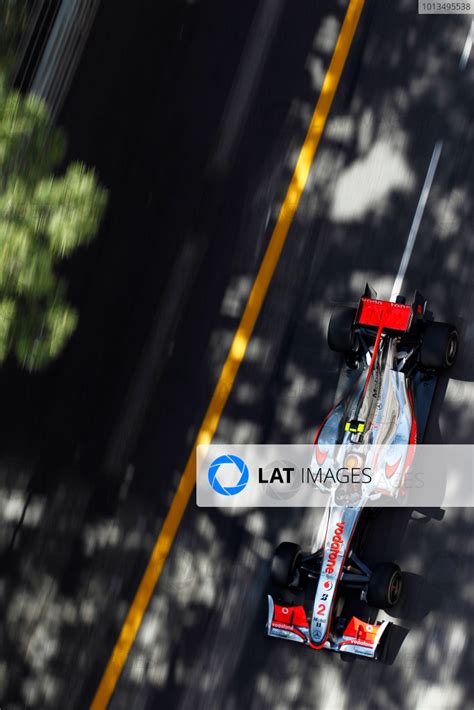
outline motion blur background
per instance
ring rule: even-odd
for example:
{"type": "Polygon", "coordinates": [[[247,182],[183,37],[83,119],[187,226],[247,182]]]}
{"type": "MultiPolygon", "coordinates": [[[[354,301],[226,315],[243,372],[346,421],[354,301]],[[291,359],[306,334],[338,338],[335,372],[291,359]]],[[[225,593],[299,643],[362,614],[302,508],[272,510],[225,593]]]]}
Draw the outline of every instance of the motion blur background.
{"type": "MultiPolygon", "coordinates": [[[[2,0],[0,147],[9,143],[8,96],[33,92],[42,123],[39,143],[21,142],[21,174],[14,179],[24,183],[55,135],[58,157],[45,166],[47,185],[57,185],[55,209],[67,193],[77,240],[61,227],[47,291],[26,293],[38,309],[52,293],[74,320],[74,328],[61,311],[61,328],[41,313],[41,335],[24,320],[10,333],[0,376],[0,578],[1,622],[0,696],[2,709],[87,708],[92,699],[165,516],[217,380],[284,197],[346,12],[348,0],[245,0],[224,3],[217,0],[101,0],[2,0]],[[39,368],[31,353],[44,336],[44,324],[51,328],[47,360],[39,368]],[[69,183],[54,184],[51,175],[64,176],[72,164],[78,169],[69,183]]],[[[326,347],[326,326],[334,304],[356,302],[368,280],[381,297],[389,298],[436,142],[442,141],[442,152],[402,288],[409,299],[417,287],[429,300],[437,318],[457,324],[463,346],[454,370],[439,383],[426,437],[429,443],[474,443],[474,243],[472,239],[474,170],[472,18],[468,16],[418,16],[416,0],[367,0],[309,180],[253,336],[218,429],[217,441],[307,443],[346,382],[339,361],[326,347]]],[[[474,517],[470,509],[450,509],[441,520],[414,521],[406,511],[390,511],[368,541],[367,561],[396,560],[405,572],[405,599],[392,618],[399,628],[390,665],[344,664],[335,657],[264,639],[265,593],[272,550],[283,538],[309,544],[320,513],[282,509],[240,511],[198,510],[192,499],[110,706],[115,709],[191,708],[411,708],[452,710],[473,704],[474,549],[471,542],[474,517]]],[[[0,196],[0,239],[3,257],[8,254],[10,214],[0,196]]],[[[9,169],[2,151],[2,176],[9,169]]],[[[26,295],[14,293],[21,308],[26,295]]]]}

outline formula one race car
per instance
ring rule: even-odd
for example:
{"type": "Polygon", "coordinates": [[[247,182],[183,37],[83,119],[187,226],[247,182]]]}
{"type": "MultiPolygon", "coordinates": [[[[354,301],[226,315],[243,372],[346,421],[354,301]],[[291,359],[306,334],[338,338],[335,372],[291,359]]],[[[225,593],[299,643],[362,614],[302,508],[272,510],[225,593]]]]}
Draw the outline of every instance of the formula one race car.
{"type": "MultiPolygon", "coordinates": [[[[355,373],[353,390],[325,418],[316,435],[314,447],[316,454],[326,446],[339,444],[354,446],[351,456],[357,458],[360,445],[402,445],[409,452],[417,442],[422,442],[431,403],[439,373],[453,365],[458,349],[458,334],[455,326],[434,321],[424,298],[417,291],[412,305],[406,305],[404,297],[398,297],[396,302],[378,300],[368,284],[357,308],[339,307],[333,312],[328,329],[328,343],[331,350],[344,354],[348,365],[355,373]]],[[[346,660],[351,654],[383,660],[389,622],[377,620],[377,610],[391,608],[399,601],[402,590],[402,575],[397,563],[385,562],[370,569],[359,556],[361,539],[370,527],[370,510],[365,508],[353,486],[340,485],[333,490],[313,552],[305,555],[294,542],[282,542],[275,551],[272,563],[272,580],[277,591],[268,597],[267,635],[303,643],[313,649],[329,649],[340,653],[346,660]],[[345,599],[353,594],[365,611],[366,621],[345,613],[345,599]],[[305,598],[297,603],[292,601],[299,593],[305,598]]],[[[388,468],[387,475],[394,476],[396,466],[402,478],[410,464],[410,455],[388,468]]]]}

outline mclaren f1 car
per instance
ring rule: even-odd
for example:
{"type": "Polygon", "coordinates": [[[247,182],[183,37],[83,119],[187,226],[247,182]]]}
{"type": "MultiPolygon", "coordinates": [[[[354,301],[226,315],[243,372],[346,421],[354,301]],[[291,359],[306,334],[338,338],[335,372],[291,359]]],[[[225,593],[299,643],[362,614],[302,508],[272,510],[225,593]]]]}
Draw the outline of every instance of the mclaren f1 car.
{"type": "MultiPolygon", "coordinates": [[[[347,445],[351,447],[351,456],[357,458],[361,446],[392,445],[403,446],[408,453],[403,462],[398,462],[402,478],[410,466],[410,452],[418,442],[422,442],[433,394],[439,374],[453,365],[458,349],[458,334],[454,325],[435,321],[426,301],[417,291],[411,306],[400,296],[395,302],[380,300],[368,285],[357,307],[339,307],[333,312],[328,329],[328,345],[331,350],[344,355],[347,365],[355,372],[354,385],[346,397],[326,415],[315,437],[315,450],[332,445],[347,445]]],[[[388,560],[370,568],[360,554],[361,540],[370,528],[371,511],[364,504],[354,486],[340,484],[332,490],[318,536],[311,552],[305,554],[295,542],[282,542],[275,551],[272,563],[272,594],[268,596],[267,636],[300,642],[314,650],[327,649],[340,653],[345,659],[360,656],[383,660],[390,622],[377,620],[378,609],[388,610],[400,601],[403,578],[399,565],[388,560]],[[345,601],[349,595],[357,595],[359,607],[366,610],[365,619],[345,613],[345,601]]]]}

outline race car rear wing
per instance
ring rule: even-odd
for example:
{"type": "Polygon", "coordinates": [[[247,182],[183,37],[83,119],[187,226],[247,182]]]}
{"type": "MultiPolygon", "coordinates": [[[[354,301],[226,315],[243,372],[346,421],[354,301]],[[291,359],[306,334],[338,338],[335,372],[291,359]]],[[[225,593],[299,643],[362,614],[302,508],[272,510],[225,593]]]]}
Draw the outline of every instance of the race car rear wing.
{"type": "Polygon", "coordinates": [[[360,300],[354,325],[376,329],[396,331],[401,333],[409,331],[414,320],[432,320],[432,314],[427,309],[427,300],[419,291],[415,291],[412,305],[407,305],[404,298],[399,296],[395,302],[377,299],[377,294],[367,283],[364,294],[360,300]]]}
{"type": "Polygon", "coordinates": [[[413,310],[411,306],[404,304],[362,297],[360,301],[356,317],[356,325],[392,330],[400,332],[407,332],[410,328],[413,316],[413,310]]]}

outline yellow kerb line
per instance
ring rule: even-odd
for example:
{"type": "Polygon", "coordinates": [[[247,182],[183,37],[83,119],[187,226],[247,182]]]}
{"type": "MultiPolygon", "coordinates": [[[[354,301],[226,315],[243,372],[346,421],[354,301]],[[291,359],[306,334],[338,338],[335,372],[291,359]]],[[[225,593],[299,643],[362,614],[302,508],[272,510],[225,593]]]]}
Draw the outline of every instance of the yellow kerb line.
{"type": "Polygon", "coordinates": [[[195,485],[196,471],[196,447],[201,444],[210,444],[215,433],[257,320],[305,186],[330,110],[360,17],[365,0],[350,0],[344,20],[313,116],[272,235],[229,352],[181,479],[146,568],[90,708],[94,710],[106,710],[131,649],[171,548],[184,513],[195,485]]]}

